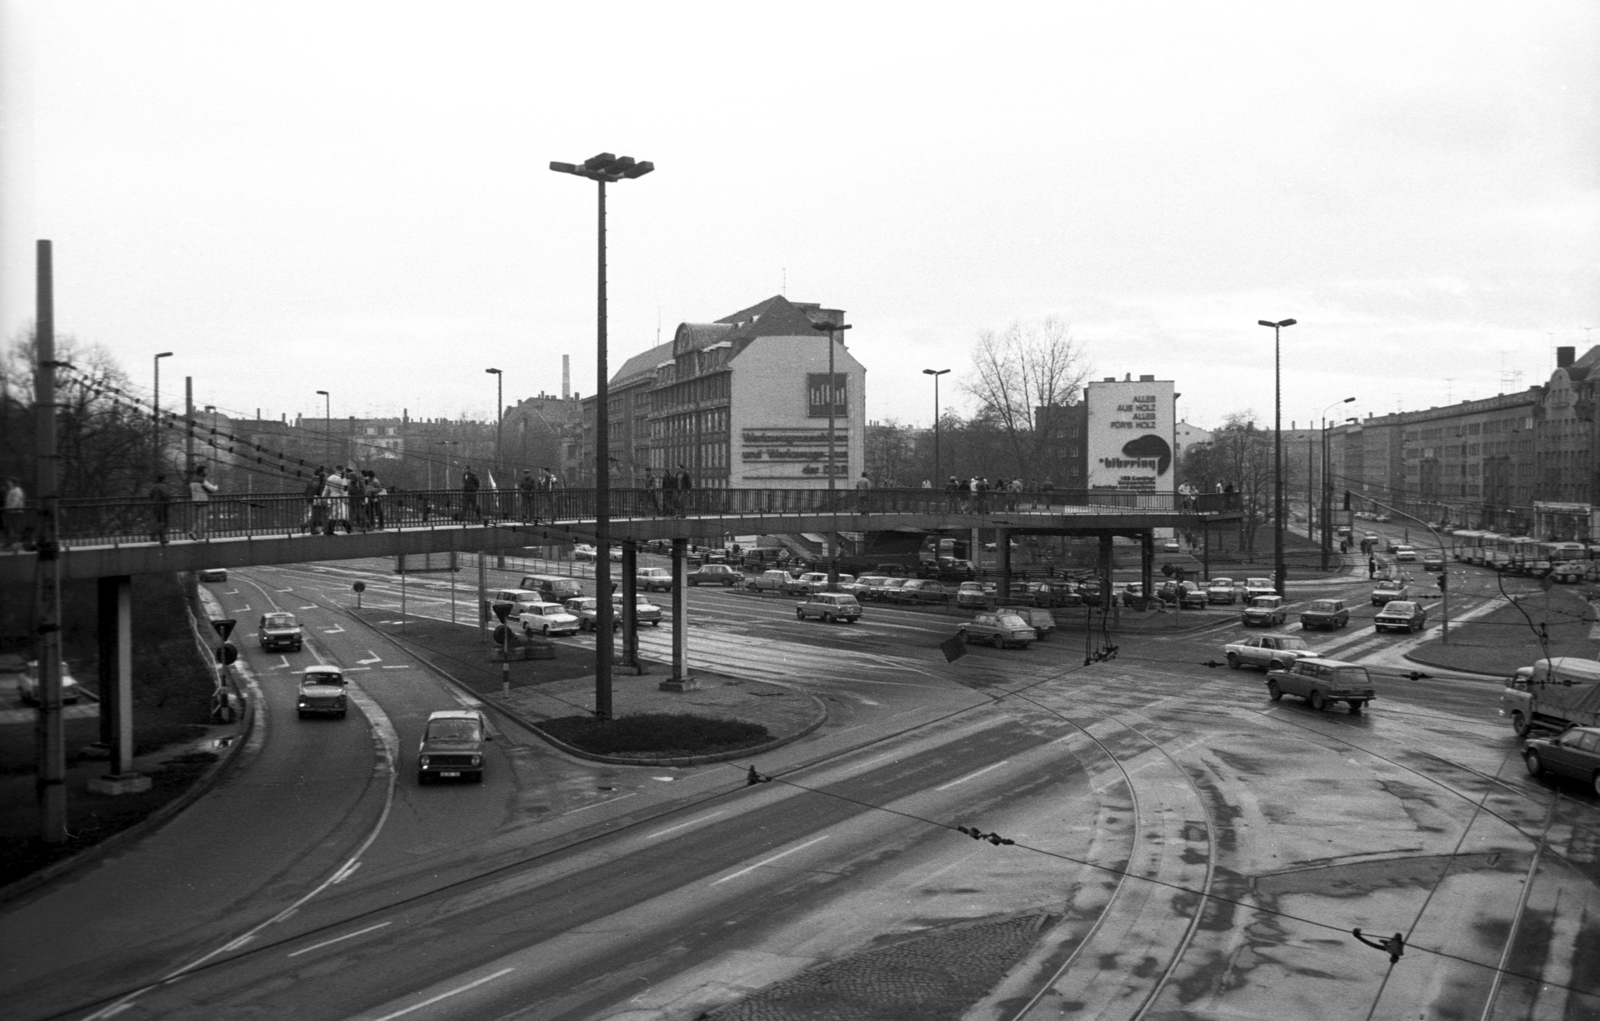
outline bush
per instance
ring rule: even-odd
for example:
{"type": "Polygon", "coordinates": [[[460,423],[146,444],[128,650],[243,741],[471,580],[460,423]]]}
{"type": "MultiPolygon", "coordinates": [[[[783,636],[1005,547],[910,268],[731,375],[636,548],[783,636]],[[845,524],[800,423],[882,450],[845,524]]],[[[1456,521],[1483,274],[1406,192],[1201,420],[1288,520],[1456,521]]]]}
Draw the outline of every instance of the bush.
{"type": "Polygon", "coordinates": [[[540,722],[540,729],[566,744],[596,754],[648,754],[671,757],[720,753],[760,745],[771,739],[766,726],[742,721],[701,717],[687,714],[643,714],[602,721],[590,716],[566,717],[540,722]]]}

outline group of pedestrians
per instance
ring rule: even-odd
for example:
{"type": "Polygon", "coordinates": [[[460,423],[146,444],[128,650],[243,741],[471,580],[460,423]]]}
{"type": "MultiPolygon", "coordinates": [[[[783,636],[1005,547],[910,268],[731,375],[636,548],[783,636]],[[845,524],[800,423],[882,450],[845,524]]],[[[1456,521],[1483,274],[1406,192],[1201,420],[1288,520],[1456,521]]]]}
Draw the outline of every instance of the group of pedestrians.
{"type": "MultiPolygon", "coordinates": [[[[219,491],[219,486],[209,478],[207,465],[198,465],[193,468],[184,484],[183,500],[177,501],[183,518],[176,526],[191,538],[197,540],[206,538],[209,532],[212,495],[219,491]]],[[[153,538],[161,544],[167,544],[174,526],[173,517],[174,498],[163,473],[157,473],[148,494],[152,516],[153,538]]]]}
{"type": "Polygon", "coordinates": [[[985,513],[990,509],[1014,511],[1021,510],[1025,502],[1031,509],[1048,508],[1053,504],[1054,487],[1052,479],[1025,479],[1018,477],[1008,480],[1002,477],[992,481],[987,476],[974,476],[964,481],[951,474],[944,485],[950,511],[985,513]]]}
{"type": "Polygon", "coordinates": [[[341,525],[347,535],[357,529],[364,531],[386,528],[385,498],[389,493],[372,470],[338,465],[331,471],[320,465],[306,488],[307,514],[301,526],[307,533],[334,535],[341,525]]]}
{"type": "Polygon", "coordinates": [[[689,498],[686,494],[694,489],[693,478],[681,462],[675,472],[663,469],[659,477],[647,468],[645,483],[651,505],[655,513],[667,516],[686,517],[689,498]]]}
{"type": "Polygon", "coordinates": [[[550,522],[555,518],[554,493],[561,486],[558,477],[547,467],[542,467],[538,479],[534,477],[530,469],[525,469],[518,483],[522,519],[525,523],[538,524],[541,517],[550,522]]]}

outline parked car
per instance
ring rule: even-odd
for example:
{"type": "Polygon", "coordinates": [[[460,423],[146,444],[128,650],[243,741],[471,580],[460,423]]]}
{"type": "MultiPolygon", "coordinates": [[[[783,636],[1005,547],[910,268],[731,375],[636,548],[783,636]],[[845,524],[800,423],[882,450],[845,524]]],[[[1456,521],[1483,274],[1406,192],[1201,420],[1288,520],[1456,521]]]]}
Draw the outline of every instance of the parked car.
{"type": "Polygon", "coordinates": [[[972,620],[958,624],[958,633],[967,644],[986,643],[1001,648],[1012,645],[1025,649],[1037,636],[1033,628],[1021,617],[1014,614],[1000,614],[991,612],[977,614],[972,620]]]}
{"type": "MultiPolygon", "coordinates": [[[[577,619],[579,631],[597,631],[599,600],[595,597],[573,597],[562,604],[565,611],[577,619]]],[[[619,614],[613,614],[612,625],[614,630],[622,626],[619,614]]]]}
{"type": "Polygon", "coordinates": [[[1443,571],[1445,566],[1444,559],[1441,553],[1435,552],[1429,552],[1422,555],[1422,566],[1424,571],[1443,571]]]}
{"type": "Polygon", "coordinates": [[[637,588],[646,591],[657,591],[670,592],[672,587],[672,576],[669,569],[656,567],[644,567],[636,569],[635,576],[635,581],[637,588]]]}
{"type": "Polygon", "coordinates": [[[973,581],[960,582],[955,595],[956,606],[968,608],[982,608],[988,606],[991,596],[990,591],[986,589],[984,583],[973,581]]]}
{"type": "Polygon", "coordinates": [[[1310,647],[1303,638],[1292,635],[1260,635],[1246,637],[1225,647],[1225,658],[1230,668],[1236,669],[1246,665],[1260,667],[1265,670],[1281,669],[1298,659],[1317,656],[1318,652],[1310,647]]]}
{"type": "Polygon", "coordinates": [[[343,719],[347,713],[347,700],[346,681],[340,668],[330,665],[314,665],[307,668],[301,676],[297,700],[297,715],[301,720],[314,715],[328,715],[343,719]]]}
{"type": "Polygon", "coordinates": [[[562,603],[567,599],[585,595],[581,585],[575,578],[561,575],[530,575],[522,577],[517,588],[537,592],[545,602],[562,603]]]}
{"type": "Polygon", "coordinates": [[[1157,597],[1162,603],[1186,608],[1203,609],[1208,605],[1207,595],[1196,583],[1167,581],[1157,589],[1157,597]]]}
{"type": "Polygon", "coordinates": [[[431,713],[425,723],[418,756],[418,784],[426,784],[435,779],[462,778],[482,782],[485,765],[485,742],[491,740],[485,718],[477,710],[442,710],[431,713]]]}
{"type": "Polygon", "coordinates": [[[880,584],[876,585],[865,594],[874,601],[885,602],[891,602],[896,601],[895,594],[911,580],[917,580],[904,577],[891,577],[886,579],[880,584]]]}
{"type": "Polygon", "coordinates": [[[288,649],[292,651],[300,651],[303,647],[303,632],[293,613],[284,612],[270,612],[262,615],[258,627],[258,636],[261,648],[267,651],[278,649],[288,649]]]}
{"type": "Polygon", "coordinates": [[[1163,550],[1169,552],[1181,552],[1182,548],[1180,541],[1174,537],[1163,542],[1163,550]]]}
{"type": "Polygon", "coordinates": [[[1269,670],[1266,681],[1269,697],[1274,701],[1280,700],[1285,693],[1305,698],[1314,710],[1320,710],[1330,703],[1345,701],[1352,713],[1358,713],[1377,696],[1365,666],[1324,658],[1302,658],[1282,670],[1269,670]]]}
{"type": "Polygon", "coordinates": [[[1252,598],[1242,612],[1242,623],[1248,626],[1277,626],[1285,623],[1287,614],[1283,597],[1276,595],[1264,595],[1252,598]]]}
{"type": "Polygon", "coordinates": [[[1350,615],[1344,599],[1319,599],[1311,602],[1305,611],[1300,612],[1302,629],[1330,630],[1347,627],[1350,615]]]}
{"type": "Polygon", "coordinates": [[[1246,578],[1244,589],[1244,598],[1247,603],[1256,597],[1278,594],[1275,582],[1272,578],[1256,577],[1246,578]]]}
{"type": "Polygon", "coordinates": [[[1412,546],[1402,544],[1395,549],[1394,553],[1394,557],[1397,562],[1417,562],[1418,556],[1415,550],[1412,546]]]}
{"type": "Polygon", "coordinates": [[[1424,629],[1426,625],[1426,609],[1421,603],[1401,600],[1387,602],[1374,619],[1375,632],[1381,632],[1393,630],[1410,633],[1424,629]]]}
{"type": "Polygon", "coordinates": [[[743,576],[728,563],[711,563],[707,562],[686,575],[686,583],[693,588],[700,584],[721,585],[727,589],[743,582],[743,576]]]}
{"type": "Polygon", "coordinates": [[[1056,629],[1055,619],[1048,609],[1025,606],[1010,605],[997,607],[994,612],[999,616],[1012,615],[1018,616],[1032,628],[1039,640],[1046,640],[1056,629]]]}
{"type": "MultiPolygon", "coordinates": [[[[663,615],[662,607],[652,602],[643,594],[636,593],[634,615],[637,624],[655,627],[660,625],[663,615]]],[[[612,596],[614,607],[619,616],[622,611],[622,603],[623,597],[621,592],[615,592],[612,596]]]]}
{"type": "MultiPolygon", "coordinates": [[[[37,705],[40,701],[40,689],[39,664],[35,661],[29,661],[18,676],[18,696],[24,704],[37,705]]],[[[72,676],[64,661],[61,667],[62,691],[62,703],[76,703],[83,694],[78,683],[72,676]]]]}
{"type": "Polygon", "coordinates": [[[837,590],[855,596],[860,600],[863,594],[879,580],[884,579],[884,575],[864,574],[846,582],[841,582],[837,590]]]}
{"type": "Polygon", "coordinates": [[[503,604],[508,606],[507,619],[518,617],[527,606],[548,601],[539,592],[529,589],[506,589],[495,591],[491,597],[491,605],[503,604]]]}
{"type": "Polygon", "coordinates": [[[769,569],[752,579],[746,582],[746,587],[751,590],[759,592],[781,592],[792,580],[788,571],[781,569],[769,569]]]}
{"type": "MultiPolygon", "coordinates": [[[[598,553],[597,547],[591,544],[576,543],[573,548],[573,560],[587,560],[592,561],[597,559],[598,553]]],[[[620,562],[622,558],[622,549],[618,546],[612,545],[609,550],[609,561],[620,562]]]]}
{"type": "Polygon", "coordinates": [[[538,633],[546,637],[575,635],[579,628],[578,618],[567,611],[561,603],[527,603],[517,618],[525,634],[538,633]]]}
{"type": "Polygon", "coordinates": [[[1382,606],[1391,601],[1407,599],[1409,592],[1408,588],[1403,581],[1395,579],[1381,579],[1375,585],[1371,594],[1371,603],[1375,606],[1382,606]]]}
{"type": "Polygon", "coordinates": [[[890,597],[892,602],[908,604],[945,604],[951,602],[951,592],[942,582],[935,579],[908,579],[905,583],[892,589],[890,597]]]}
{"type": "MultiPolygon", "coordinates": [[[[825,571],[804,572],[781,587],[784,594],[803,595],[826,590],[829,584],[829,573],[825,571]]],[[[839,575],[841,581],[849,580],[853,582],[853,576],[847,575],[839,575]]]]}
{"type": "Polygon", "coordinates": [[[227,570],[219,568],[213,568],[211,569],[203,569],[198,572],[198,580],[203,583],[223,582],[228,580],[227,570]]]}
{"type": "Polygon", "coordinates": [[[1527,739],[1523,753],[1526,769],[1531,776],[1539,776],[1546,771],[1586,782],[1596,795],[1600,797],[1600,727],[1573,727],[1557,736],[1527,739]]]}
{"type": "Polygon", "coordinates": [[[1048,608],[1081,606],[1085,601],[1075,585],[1069,582],[1057,580],[1053,581],[1031,583],[1029,592],[1033,606],[1048,608]]]}
{"type": "Polygon", "coordinates": [[[1237,599],[1237,590],[1234,580],[1230,577],[1219,577],[1213,579],[1207,584],[1206,591],[1207,600],[1209,604],[1220,604],[1233,605],[1237,599]]]}
{"type": "Polygon", "coordinates": [[[809,617],[816,617],[825,622],[831,622],[838,620],[852,623],[858,620],[862,613],[862,608],[854,595],[840,592],[817,592],[811,594],[796,606],[796,618],[803,621],[809,617]]]}

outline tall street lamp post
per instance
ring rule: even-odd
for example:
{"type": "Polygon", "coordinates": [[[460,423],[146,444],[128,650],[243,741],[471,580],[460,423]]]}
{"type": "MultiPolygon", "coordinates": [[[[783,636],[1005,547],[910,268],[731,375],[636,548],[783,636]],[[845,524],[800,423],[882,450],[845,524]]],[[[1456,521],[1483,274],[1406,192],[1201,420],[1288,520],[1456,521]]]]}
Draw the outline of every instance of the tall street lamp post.
{"type": "Polygon", "coordinates": [[[328,391],[317,389],[316,393],[325,397],[325,460],[324,467],[331,471],[333,462],[332,451],[331,416],[331,397],[328,391]]]}
{"type": "MultiPolygon", "coordinates": [[[[1328,463],[1329,452],[1327,411],[1337,406],[1354,402],[1357,398],[1351,397],[1332,403],[1321,411],[1322,419],[1321,423],[1322,441],[1320,483],[1320,512],[1322,524],[1321,563],[1322,570],[1328,570],[1330,566],[1332,541],[1331,501],[1329,487],[1331,476],[1328,463]]],[[[1311,502],[1308,492],[1308,516],[1310,511],[1311,502]]]]}
{"type": "Polygon", "coordinates": [[[829,590],[834,591],[837,586],[837,549],[839,542],[839,533],[837,525],[837,501],[835,473],[835,411],[837,400],[835,381],[835,359],[836,333],[853,328],[849,325],[836,326],[831,323],[813,323],[813,328],[827,333],[829,342],[826,392],[828,413],[827,440],[827,468],[829,503],[833,520],[833,527],[830,539],[829,590]]]}
{"type": "Polygon", "coordinates": [[[607,337],[606,242],[606,185],[626,179],[635,179],[653,171],[653,163],[636,161],[631,157],[600,153],[581,164],[550,162],[550,170],[594,180],[598,187],[596,450],[596,583],[597,607],[596,634],[605,637],[596,642],[596,682],[595,717],[608,721],[612,716],[611,682],[614,649],[612,640],[613,605],[610,597],[610,515],[607,337]]]}
{"type": "Polygon", "coordinates": [[[172,356],[173,352],[156,353],[153,360],[154,372],[153,417],[154,433],[152,471],[154,476],[161,474],[161,433],[160,410],[160,359],[172,356]]]}
{"type": "Polygon", "coordinates": [[[1281,329],[1296,324],[1296,320],[1291,318],[1275,322],[1262,320],[1257,324],[1274,329],[1275,366],[1274,440],[1274,558],[1276,591],[1282,596],[1286,593],[1287,570],[1284,555],[1284,491],[1281,419],[1281,329]]]}
{"type": "Polygon", "coordinates": [[[502,458],[503,391],[503,375],[502,370],[495,368],[488,368],[484,371],[497,377],[497,423],[495,451],[495,465],[504,473],[502,458]]]}
{"type": "Polygon", "coordinates": [[[940,432],[939,377],[952,370],[946,369],[924,369],[922,372],[933,377],[934,386],[935,408],[934,434],[935,440],[935,469],[932,481],[935,490],[942,488],[942,478],[940,448],[940,432]]]}

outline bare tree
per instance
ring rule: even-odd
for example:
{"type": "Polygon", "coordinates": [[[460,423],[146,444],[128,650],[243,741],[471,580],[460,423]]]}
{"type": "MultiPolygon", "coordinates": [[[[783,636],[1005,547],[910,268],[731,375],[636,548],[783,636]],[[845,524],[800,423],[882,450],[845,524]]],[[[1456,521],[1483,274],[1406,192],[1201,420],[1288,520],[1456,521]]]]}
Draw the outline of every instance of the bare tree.
{"type": "Polygon", "coordinates": [[[973,355],[974,373],[960,382],[961,389],[979,403],[978,417],[990,421],[1005,435],[1019,476],[1035,474],[1035,466],[1047,461],[1059,442],[1052,427],[1059,417],[1040,411],[1063,406],[1079,398],[1091,370],[1083,349],[1072,337],[1068,323],[1052,315],[1036,323],[1015,322],[1003,331],[982,330],[973,355]]]}

